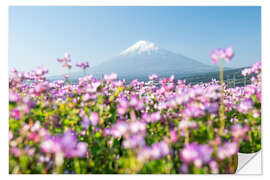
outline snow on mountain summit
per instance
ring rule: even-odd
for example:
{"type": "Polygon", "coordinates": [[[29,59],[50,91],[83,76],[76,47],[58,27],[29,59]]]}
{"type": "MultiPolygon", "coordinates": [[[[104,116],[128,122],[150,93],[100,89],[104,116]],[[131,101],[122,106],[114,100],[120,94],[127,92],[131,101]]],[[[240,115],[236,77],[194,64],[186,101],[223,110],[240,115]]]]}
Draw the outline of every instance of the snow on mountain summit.
{"type": "Polygon", "coordinates": [[[158,52],[159,51],[159,47],[157,47],[154,43],[147,41],[141,40],[139,41],[130,47],[120,53],[120,55],[124,55],[139,54],[139,55],[143,54],[147,55],[151,55],[158,52]]]}
{"type": "Polygon", "coordinates": [[[148,79],[148,76],[152,74],[157,74],[161,77],[162,76],[170,76],[173,74],[181,76],[185,76],[190,74],[216,71],[218,70],[214,67],[207,65],[195,60],[177,53],[161,48],[157,46],[152,42],[140,40],[122,52],[108,60],[92,68],[91,69],[91,74],[101,77],[105,74],[111,74],[112,72],[116,73],[119,77],[127,79],[136,79],[134,78],[148,79]]]}

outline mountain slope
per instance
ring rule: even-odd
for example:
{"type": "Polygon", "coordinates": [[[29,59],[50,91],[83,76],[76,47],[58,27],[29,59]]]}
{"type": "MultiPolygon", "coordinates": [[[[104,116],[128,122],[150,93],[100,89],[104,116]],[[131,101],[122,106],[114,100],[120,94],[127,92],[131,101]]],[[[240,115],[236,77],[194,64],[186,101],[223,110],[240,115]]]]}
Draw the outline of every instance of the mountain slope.
{"type": "Polygon", "coordinates": [[[174,53],[167,50],[156,47],[153,43],[145,41],[140,41],[135,44],[129,48],[120,53],[120,55],[113,58],[107,61],[102,64],[92,68],[90,72],[94,74],[104,74],[114,72],[121,76],[146,76],[155,73],[161,75],[182,74],[190,74],[195,73],[208,72],[217,70],[217,68],[212,66],[206,65],[197,61],[179,54],[174,53]]]}
{"type": "MultiPolygon", "coordinates": [[[[174,75],[178,77],[183,77],[201,73],[205,73],[217,71],[219,70],[217,66],[213,66],[207,65],[195,60],[173,52],[157,47],[154,43],[146,41],[141,40],[136,43],[130,47],[120,53],[119,55],[114,57],[99,65],[93,67],[87,70],[87,74],[91,74],[100,79],[104,74],[108,74],[113,72],[118,74],[118,78],[124,78],[127,80],[135,79],[143,80],[147,79],[149,75],[153,74],[157,74],[161,77],[174,75]]],[[[79,77],[83,76],[83,72],[71,73],[72,79],[76,79],[79,77]]]]}

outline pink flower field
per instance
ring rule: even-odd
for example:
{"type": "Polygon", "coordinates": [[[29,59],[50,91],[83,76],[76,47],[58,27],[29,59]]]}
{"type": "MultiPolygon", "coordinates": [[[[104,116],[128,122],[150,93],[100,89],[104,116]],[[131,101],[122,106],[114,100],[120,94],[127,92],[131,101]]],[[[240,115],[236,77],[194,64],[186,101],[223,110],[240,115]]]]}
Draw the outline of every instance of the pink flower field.
{"type": "MultiPolygon", "coordinates": [[[[48,69],[40,67],[30,72],[20,72],[14,69],[9,77],[9,174],[50,174],[54,173],[75,174],[197,174],[228,174],[235,173],[237,166],[237,152],[250,153],[260,151],[261,145],[261,61],[242,71],[242,75],[251,78],[251,83],[241,87],[228,88],[223,80],[223,62],[229,62],[233,59],[234,53],[231,47],[210,52],[213,63],[220,65],[220,81],[214,80],[208,83],[186,84],[184,80],[177,80],[173,77],[161,78],[155,74],[149,76],[149,81],[141,82],[135,79],[129,83],[118,78],[117,74],[113,73],[104,75],[102,79],[98,79],[91,75],[87,75],[85,70],[90,67],[88,62],[81,62],[76,65],[84,71],[85,76],[78,79],[78,83],[72,83],[69,74],[65,74],[65,80],[48,81],[46,77],[48,69]]],[[[56,61],[68,70],[72,67],[70,54],[66,53],[64,57],[56,61]]]]}

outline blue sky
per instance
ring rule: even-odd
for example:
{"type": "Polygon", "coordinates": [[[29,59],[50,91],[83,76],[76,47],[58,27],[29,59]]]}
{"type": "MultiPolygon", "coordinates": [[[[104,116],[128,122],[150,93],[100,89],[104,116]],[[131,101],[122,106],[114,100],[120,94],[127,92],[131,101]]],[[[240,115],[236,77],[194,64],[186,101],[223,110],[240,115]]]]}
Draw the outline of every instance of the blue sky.
{"type": "MultiPolygon", "coordinates": [[[[210,51],[219,47],[226,47],[231,45],[235,51],[236,55],[232,62],[228,65],[232,67],[241,67],[253,64],[261,59],[261,11],[260,7],[59,7],[11,6],[9,9],[9,69],[14,67],[20,70],[29,71],[39,66],[43,66],[48,67],[51,75],[59,74],[63,74],[63,69],[55,60],[63,56],[65,52],[70,52],[73,64],[79,61],[89,61],[91,67],[111,58],[140,40],[145,40],[153,42],[158,46],[183,55],[190,57],[207,64],[211,63],[209,56],[210,51]]],[[[78,68],[74,67],[72,71],[78,71],[78,68]]]]}

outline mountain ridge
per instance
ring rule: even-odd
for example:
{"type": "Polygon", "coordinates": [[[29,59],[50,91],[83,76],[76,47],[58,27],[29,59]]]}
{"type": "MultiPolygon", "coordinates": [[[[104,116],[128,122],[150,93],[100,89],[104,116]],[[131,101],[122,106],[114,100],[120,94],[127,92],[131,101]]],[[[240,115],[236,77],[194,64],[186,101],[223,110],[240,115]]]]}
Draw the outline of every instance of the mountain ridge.
{"type": "MultiPolygon", "coordinates": [[[[141,77],[145,78],[152,74],[157,74],[160,76],[169,76],[173,74],[179,76],[186,76],[188,75],[202,73],[218,71],[218,67],[204,64],[198,61],[180,54],[172,52],[168,50],[161,48],[157,47],[154,43],[148,41],[140,40],[128,48],[119,53],[119,55],[115,56],[100,64],[89,69],[88,73],[100,78],[105,74],[108,74],[113,72],[117,74],[121,78],[129,77],[130,78],[134,78],[141,77]]],[[[77,78],[83,75],[83,72],[71,73],[72,78],[77,78]]]]}

